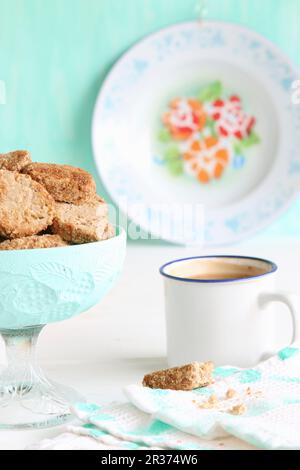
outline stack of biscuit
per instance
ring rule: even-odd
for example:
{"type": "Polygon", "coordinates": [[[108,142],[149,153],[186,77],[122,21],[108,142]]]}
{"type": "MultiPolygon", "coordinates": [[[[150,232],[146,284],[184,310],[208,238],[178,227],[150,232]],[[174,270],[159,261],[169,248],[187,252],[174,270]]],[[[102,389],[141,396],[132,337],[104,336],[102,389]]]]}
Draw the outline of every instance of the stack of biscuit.
{"type": "Polygon", "coordinates": [[[43,163],[33,163],[29,152],[20,150],[0,155],[0,250],[8,250],[59,247],[71,244],[79,244],[93,242],[108,239],[114,235],[114,231],[108,220],[108,208],[104,200],[96,194],[96,186],[93,177],[87,172],[81,169],[67,165],[63,165],[43,163]]]}

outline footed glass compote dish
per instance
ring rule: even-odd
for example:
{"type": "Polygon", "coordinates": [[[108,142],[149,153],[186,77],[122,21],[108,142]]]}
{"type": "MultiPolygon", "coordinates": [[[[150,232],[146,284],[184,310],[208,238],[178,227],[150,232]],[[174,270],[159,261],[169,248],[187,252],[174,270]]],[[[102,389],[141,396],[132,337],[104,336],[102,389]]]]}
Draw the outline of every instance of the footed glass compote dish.
{"type": "Polygon", "coordinates": [[[7,365],[0,373],[0,429],[41,428],[60,424],[71,418],[70,405],[82,399],[73,390],[50,381],[36,363],[35,356],[35,347],[39,333],[46,324],[67,319],[87,310],[99,302],[114,284],[122,268],[126,246],[126,235],[124,229],[118,229],[115,237],[100,242],[57,248],[0,252],[0,333],[5,343],[7,354],[7,365]]]}

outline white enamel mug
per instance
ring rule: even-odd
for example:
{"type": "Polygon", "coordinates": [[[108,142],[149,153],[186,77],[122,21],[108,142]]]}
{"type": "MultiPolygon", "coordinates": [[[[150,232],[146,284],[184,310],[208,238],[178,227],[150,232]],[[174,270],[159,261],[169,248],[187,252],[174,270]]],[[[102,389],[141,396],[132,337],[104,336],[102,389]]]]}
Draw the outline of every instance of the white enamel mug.
{"type": "Polygon", "coordinates": [[[278,332],[287,325],[280,325],[274,314],[274,302],[282,302],[287,305],[292,317],[293,327],[293,337],[290,341],[298,343],[300,339],[300,301],[297,295],[278,292],[274,289],[277,267],[275,263],[264,259],[242,256],[201,256],[171,261],[160,268],[160,273],[164,275],[168,362],[170,367],[195,361],[212,361],[217,365],[233,365],[241,367],[250,367],[265,359],[275,352],[278,332]],[[252,270],[258,270],[260,274],[249,277],[224,278],[220,279],[196,279],[192,277],[203,267],[203,263],[209,263],[214,261],[220,262],[229,269],[233,265],[252,270]]]}

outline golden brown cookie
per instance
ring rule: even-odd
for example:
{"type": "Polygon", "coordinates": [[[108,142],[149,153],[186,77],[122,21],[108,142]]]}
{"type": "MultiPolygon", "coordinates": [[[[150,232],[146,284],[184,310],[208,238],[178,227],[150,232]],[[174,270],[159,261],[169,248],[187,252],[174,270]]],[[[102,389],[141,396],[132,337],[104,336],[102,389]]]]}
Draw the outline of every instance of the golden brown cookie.
{"type": "Polygon", "coordinates": [[[43,163],[32,163],[25,167],[22,172],[31,176],[32,179],[43,185],[56,201],[77,204],[81,204],[92,200],[96,194],[96,186],[93,177],[87,172],[85,170],[67,165],[63,165],[43,163]]]}
{"type": "Polygon", "coordinates": [[[192,362],[192,363],[182,366],[154,372],[145,376],[143,380],[143,385],[147,387],[163,389],[184,390],[191,390],[197,388],[206,386],[212,383],[212,379],[213,363],[211,362],[202,363],[196,362],[192,362]]]}
{"type": "Polygon", "coordinates": [[[19,250],[28,249],[45,248],[62,247],[68,245],[60,236],[56,235],[35,235],[33,236],[18,238],[11,240],[7,240],[1,243],[0,244],[0,250],[19,250]]]}
{"type": "Polygon", "coordinates": [[[53,222],[55,203],[51,196],[42,185],[32,180],[29,176],[6,170],[0,170],[0,237],[9,238],[17,238],[34,235],[48,227],[53,222]]]}
{"type": "Polygon", "coordinates": [[[56,203],[56,213],[53,221],[52,232],[60,235],[66,241],[77,244],[102,240],[112,237],[114,235],[114,231],[112,227],[108,222],[107,216],[108,212],[107,206],[103,199],[102,199],[97,196],[93,200],[87,203],[79,205],[64,203],[56,203]]]}
{"type": "Polygon", "coordinates": [[[0,154],[0,169],[3,169],[11,171],[15,171],[19,172],[20,171],[26,166],[31,163],[31,159],[30,152],[29,152],[25,150],[17,150],[4,154],[0,154]]]}

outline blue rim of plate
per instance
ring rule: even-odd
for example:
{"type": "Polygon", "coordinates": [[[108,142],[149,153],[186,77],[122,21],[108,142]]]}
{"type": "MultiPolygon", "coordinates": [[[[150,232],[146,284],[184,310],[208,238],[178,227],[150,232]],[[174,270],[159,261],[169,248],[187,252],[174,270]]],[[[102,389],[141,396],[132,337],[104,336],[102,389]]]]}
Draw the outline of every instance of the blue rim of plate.
{"type": "MultiPolygon", "coordinates": [[[[248,224],[247,229],[243,228],[243,221],[238,220],[245,214],[235,214],[229,221],[233,226],[231,236],[219,239],[217,235],[206,234],[211,230],[206,223],[205,228],[204,242],[205,246],[214,246],[227,245],[248,238],[268,226],[284,213],[296,198],[300,185],[300,158],[297,151],[300,140],[300,108],[294,105],[292,120],[297,127],[294,131],[299,135],[299,141],[288,153],[290,170],[287,176],[291,178],[290,188],[278,187],[274,185],[274,195],[266,203],[277,205],[270,213],[260,215],[259,220],[248,224]]],[[[164,34],[174,32],[179,28],[193,28],[200,23],[196,21],[178,23],[168,26],[146,36],[127,51],[121,57],[113,66],[104,81],[97,98],[94,110],[92,124],[92,143],[95,163],[101,180],[112,199],[122,212],[138,227],[155,238],[183,245],[187,244],[184,239],[163,238],[161,234],[149,229],[149,223],[135,220],[121,203],[117,193],[112,186],[112,182],[103,171],[101,163],[101,155],[97,152],[96,135],[98,131],[97,118],[112,79],[117,72],[119,67],[132,57],[146,43],[164,34]]],[[[281,65],[289,70],[289,78],[282,80],[280,86],[289,92],[291,83],[299,77],[299,72],[295,65],[283,51],[274,43],[257,32],[239,24],[227,22],[209,20],[201,23],[202,30],[206,28],[224,28],[229,27],[240,33],[256,39],[266,51],[278,56],[282,61],[281,65]]],[[[145,213],[150,210],[145,206],[145,213]]],[[[273,78],[279,82],[279,78],[273,78]]]]}
{"type": "Polygon", "coordinates": [[[246,256],[238,255],[205,255],[201,256],[196,256],[177,259],[168,262],[161,266],[159,271],[161,275],[170,279],[180,281],[194,283],[224,283],[241,282],[264,277],[277,271],[278,267],[275,263],[269,260],[257,257],[246,256]],[[168,274],[164,271],[167,266],[185,261],[193,260],[198,259],[217,259],[241,259],[248,260],[257,261],[265,263],[271,267],[270,271],[257,275],[240,278],[222,279],[194,279],[175,276],[168,274]]]}

